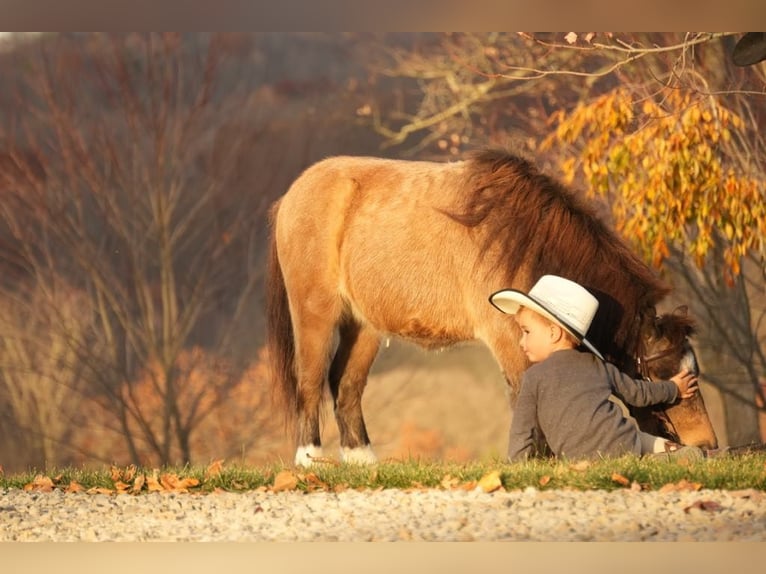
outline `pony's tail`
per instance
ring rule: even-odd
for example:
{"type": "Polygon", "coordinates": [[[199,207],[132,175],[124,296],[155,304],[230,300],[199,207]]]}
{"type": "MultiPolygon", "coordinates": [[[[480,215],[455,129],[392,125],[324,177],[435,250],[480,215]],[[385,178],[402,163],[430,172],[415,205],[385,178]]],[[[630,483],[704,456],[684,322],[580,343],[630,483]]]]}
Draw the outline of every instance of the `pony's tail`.
{"type": "Polygon", "coordinates": [[[268,269],[266,288],[267,294],[267,344],[272,387],[272,398],[274,403],[284,414],[285,427],[291,427],[297,411],[297,378],[295,372],[295,349],[293,329],[284,279],[277,255],[275,231],[275,221],[278,203],[271,208],[269,220],[270,225],[268,269]]]}

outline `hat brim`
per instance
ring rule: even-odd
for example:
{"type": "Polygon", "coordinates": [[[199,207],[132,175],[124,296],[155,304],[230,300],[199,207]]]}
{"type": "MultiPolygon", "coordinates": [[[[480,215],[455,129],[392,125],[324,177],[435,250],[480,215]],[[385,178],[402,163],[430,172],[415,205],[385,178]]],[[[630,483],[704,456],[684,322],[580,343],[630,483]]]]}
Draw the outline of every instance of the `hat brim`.
{"type": "Polygon", "coordinates": [[[519,311],[520,307],[526,307],[538,313],[560,326],[572,336],[602,360],[604,359],[600,352],[579,332],[538,301],[526,294],[514,289],[505,289],[492,294],[489,299],[490,303],[499,310],[504,313],[514,315],[519,311]]]}

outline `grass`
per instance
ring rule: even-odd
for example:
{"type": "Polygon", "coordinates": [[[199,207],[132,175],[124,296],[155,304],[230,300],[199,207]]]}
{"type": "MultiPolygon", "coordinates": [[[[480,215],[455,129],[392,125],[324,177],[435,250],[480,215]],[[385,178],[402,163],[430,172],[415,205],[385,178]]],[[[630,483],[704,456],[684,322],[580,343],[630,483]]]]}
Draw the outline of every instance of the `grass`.
{"type": "Polygon", "coordinates": [[[336,491],[347,489],[415,489],[426,488],[445,489],[502,488],[510,490],[532,487],[542,490],[570,489],[581,490],[610,490],[630,488],[646,491],[677,487],[732,490],[749,489],[766,490],[766,454],[760,453],[696,461],[688,463],[659,461],[628,456],[585,463],[543,460],[511,464],[497,459],[464,463],[432,462],[413,460],[384,462],[369,467],[343,464],[321,464],[309,469],[302,469],[280,464],[258,467],[228,465],[172,467],[160,469],[124,468],[79,469],[68,468],[0,475],[0,489],[51,490],[105,492],[128,492],[140,494],[156,490],[178,490],[196,492],[269,490],[336,491]]]}

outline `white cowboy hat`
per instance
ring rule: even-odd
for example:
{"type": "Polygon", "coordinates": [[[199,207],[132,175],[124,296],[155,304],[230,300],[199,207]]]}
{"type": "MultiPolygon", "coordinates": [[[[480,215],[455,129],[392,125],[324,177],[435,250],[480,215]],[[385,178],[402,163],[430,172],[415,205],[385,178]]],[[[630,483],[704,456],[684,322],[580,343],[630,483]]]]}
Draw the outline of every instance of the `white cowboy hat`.
{"type": "Polygon", "coordinates": [[[599,304],[598,300],[588,291],[576,282],[554,275],[543,275],[527,294],[514,289],[507,289],[499,291],[490,296],[489,302],[501,311],[508,314],[516,314],[521,306],[531,309],[559,325],[584,345],[597,356],[603,360],[603,355],[585,338],[599,304]]]}

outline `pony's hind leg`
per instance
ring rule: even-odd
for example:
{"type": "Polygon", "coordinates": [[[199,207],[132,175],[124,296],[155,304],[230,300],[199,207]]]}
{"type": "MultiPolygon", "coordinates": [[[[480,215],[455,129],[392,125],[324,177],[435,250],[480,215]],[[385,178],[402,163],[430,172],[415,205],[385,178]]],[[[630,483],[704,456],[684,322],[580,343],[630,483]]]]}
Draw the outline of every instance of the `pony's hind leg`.
{"type": "Polygon", "coordinates": [[[307,466],[313,463],[313,459],[322,457],[320,426],[320,409],[323,391],[327,376],[329,359],[332,346],[335,323],[332,318],[334,314],[329,306],[323,305],[324,312],[310,312],[307,300],[295,310],[297,397],[297,447],[294,464],[307,466]]]}
{"type": "Polygon", "coordinates": [[[336,354],[330,368],[329,381],[334,403],[334,409],[340,435],[341,457],[344,462],[367,464],[376,462],[377,459],[371,448],[362,411],[362,397],[370,369],[378,352],[379,344],[379,335],[372,327],[360,324],[350,319],[340,325],[340,339],[336,354]]]}

